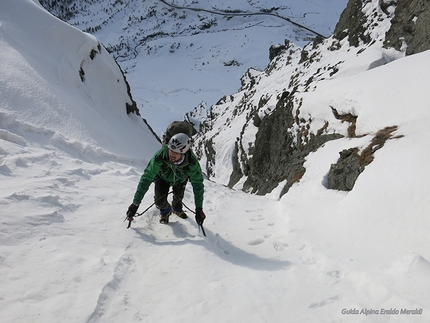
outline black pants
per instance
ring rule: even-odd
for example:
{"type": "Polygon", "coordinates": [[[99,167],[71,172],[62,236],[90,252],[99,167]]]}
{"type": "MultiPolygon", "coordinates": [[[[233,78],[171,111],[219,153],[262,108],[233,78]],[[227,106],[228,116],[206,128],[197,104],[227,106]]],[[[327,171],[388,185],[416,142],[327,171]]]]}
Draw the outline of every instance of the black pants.
{"type": "MultiPolygon", "coordinates": [[[[169,207],[169,204],[167,200],[168,195],[171,184],[166,182],[161,179],[157,177],[154,181],[155,185],[154,194],[155,205],[160,209],[165,209],[169,207]]],[[[187,182],[187,181],[179,184],[172,187],[173,194],[172,205],[173,209],[178,211],[182,210],[182,202],[187,182]]]]}

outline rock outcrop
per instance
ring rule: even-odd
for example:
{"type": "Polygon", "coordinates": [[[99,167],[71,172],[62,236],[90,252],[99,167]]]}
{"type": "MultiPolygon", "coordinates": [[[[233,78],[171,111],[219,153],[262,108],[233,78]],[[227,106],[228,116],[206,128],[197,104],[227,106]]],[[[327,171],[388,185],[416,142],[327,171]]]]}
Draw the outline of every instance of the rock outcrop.
{"type": "Polygon", "coordinates": [[[395,11],[395,15],[391,22],[391,29],[386,33],[385,46],[388,47],[393,47],[400,50],[406,47],[406,55],[411,55],[430,49],[430,2],[426,0],[399,0],[395,11]]]}
{"type": "Polygon", "coordinates": [[[358,47],[361,43],[368,44],[370,43],[372,39],[368,33],[366,27],[368,20],[368,18],[363,11],[363,8],[366,2],[370,2],[365,0],[350,0],[345,10],[341,13],[340,19],[335,28],[334,37],[341,40],[348,36],[349,45],[356,47],[358,47]]]}
{"type": "Polygon", "coordinates": [[[362,44],[369,44],[373,39],[368,30],[377,27],[379,21],[383,21],[382,14],[389,15],[393,15],[390,28],[387,32],[385,38],[384,46],[388,48],[392,47],[399,51],[406,50],[406,55],[410,55],[430,49],[430,2],[425,0],[380,0],[378,4],[381,10],[378,18],[372,23],[370,23],[364,9],[372,0],[351,0],[342,14],[338,23],[335,28],[334,35],[337,39],[341,40],[347,37],[350,45],[356,47],[362,44]]]}
{"type": "Polygon", "coordinates": [[[325,142],[343,137],[341,134],[323,134],[323,130],[315,135],[310,135],[309,139],[302,141],[296,138],[307,138],[308,134],[308,130],[306,127],[299,129],[299,133],[290,132],[297,120],[293,114],[293,102],[294,96],[288,92],[284,92],[279,99],[273,112],[262,120],[258,128],[255,141],[255,146],[250,152],[250,157],[247,164],[248,173],[243,188],[248,191],[262,195],[270,192],[283,181],[287,181],[281,194],[285,194],[293,184],[299,181],[306,171],[303,165],[308,154],[322,146],[325,142]]]}
{"type": "Polygon", "coordinates": [[[361,151],[358,147],[347,149],[340,152],[340,156],[337,162],[331,165],[327,178],[327,188],[345,191],[350,191],[352,190],[359,175],[364,171],[365,167],[371,163],[374,159],[374,153],[385,145],[386,141],[390,139],[397,139],[402,137],[402,135],[398,136],[393,136],[393,133],[399,128],[396,126],[390,126],[392,127],[387,127],[378,131],[371,141],[368,146],[361,151]]]}

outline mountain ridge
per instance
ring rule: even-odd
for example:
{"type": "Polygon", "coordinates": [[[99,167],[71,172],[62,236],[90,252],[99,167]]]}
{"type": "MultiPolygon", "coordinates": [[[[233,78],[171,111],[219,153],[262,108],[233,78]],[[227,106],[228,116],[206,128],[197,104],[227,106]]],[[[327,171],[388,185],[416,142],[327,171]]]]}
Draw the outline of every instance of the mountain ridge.
{"type": "MultiPolygon", "coordinates": [[[[303,166],[307,155],[325,144],[326,140],[370,136],[369,132],[357,131],[357,118],[361,118],[354,107],[350,111],[334,102],[325,107],[326,111],[320,113],[321,108],[308,109],[305,113],[301,111],[306,104],[308,93],[317,92],[321,83],[374,69],[405,56],[407,51],[387,47],[388,42],[385,35],[391,33],[391,21],[400,11],[394,2],[362,1],[350,1],[336,27],[335,34],[327,40],[316,40],[301,49],[288,42],[279,47],[278,53],[269,64],[265,71],[261,72],[250,69],[242,79],[242,87],[237,93],[225,98],[210,108],[203,122],[203,135],[197,142],[199,156],[203,159],[209,176],[231,187],[236,187],[258,194],[267,194],[280,184],[284,182],[280,195],[287,193],[290,187],[299,181],[306,171],[303,166]],[[216,171],[218,162],[222,164],[219,169],[224,170],[229,163],[233,173],[229,175],[216,171]],[[236,123],[232,128],[238,129],[234,135],[229,132],[229,138],[222,136],[222,132],[236,123]],[[232,115],[227,120],[223,115],[232,115]]],[[[361,154],[346,154],[347,151],[359,151],[354,147],[346,147],[340,154],[339,166],[327,171],[331,183],[326,186],[333,189],[351,190],[359,175],[373,158],[369,157],[367,163],[361,154]],[[353,159],[347,164],[343,160],[346,156],[353,159]],[[335,179],[335,172],[339,173],[335,179]]],[[[376,138],[386,129],[393,129],[385,140],[399,137],[392,133],[398,128],[393,124],[387,124],[373,130],[376,138]]],[[[369,139],[369,151],[374,151],[373,139],[369,139]]],[[[421,24],[425,24],[426,19],[421,19],[421,24]]],[[[383,142],[378,148],[382,148],[383,142]]]]}

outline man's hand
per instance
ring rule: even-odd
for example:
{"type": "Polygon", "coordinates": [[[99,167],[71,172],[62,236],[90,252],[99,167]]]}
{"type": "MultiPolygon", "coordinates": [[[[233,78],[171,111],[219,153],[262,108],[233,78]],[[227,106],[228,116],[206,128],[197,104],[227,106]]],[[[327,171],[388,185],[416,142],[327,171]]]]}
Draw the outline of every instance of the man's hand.
{"type": "Polygon", "coordinates": [[[131,204],[128,209],[126,213],[128,221],[132,221],[138,209],[139,205],[133,204],[131,204]]]}
{"type": "Polygon", "coordinates": [[[203,212],[202,208],[197,208],[196,210],[196,214],[195,218],[198,225],[202,225],[206,217],[205,213],[203,212]]]}

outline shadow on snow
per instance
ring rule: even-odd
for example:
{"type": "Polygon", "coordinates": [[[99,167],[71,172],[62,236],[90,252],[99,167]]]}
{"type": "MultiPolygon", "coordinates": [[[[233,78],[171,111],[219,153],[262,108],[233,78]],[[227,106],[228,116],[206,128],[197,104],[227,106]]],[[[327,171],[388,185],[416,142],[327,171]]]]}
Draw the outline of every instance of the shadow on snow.
{"type": "MultiPolygon", "coordinates": [[[[272,259],[263,258],[257,255],[250,253],[235,246],[230,242],[226,240],[218,234],[212,232],[205,227],[207,237],[190,235],[184,228],[185,226],[177,222],[173,222],[168,225],[173,231],[174,238],[158,238],[153,234],[145,232],[140,228],[132,228],[138,235],[140,239],[158,246],[169,245],[179,245],[192,244],[204,247],[209,251],[213,253],[223,260],[235,265],[241,266],[256,270],[271,271],[284,270],[291,265],[291,262],[272,259]]],[[[197,231],[197,225],[193,222],[192,222],[196,229],[197,231]]]]}

